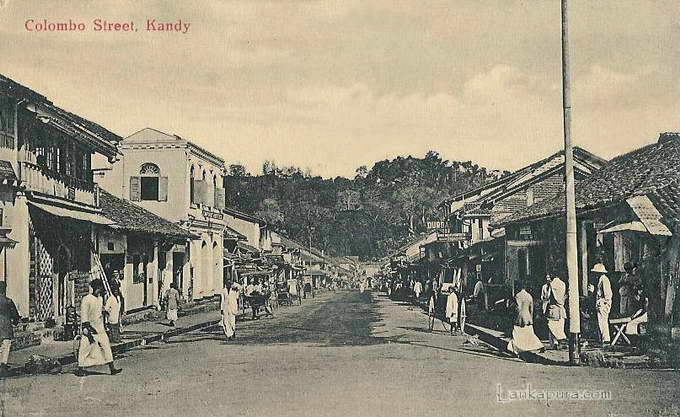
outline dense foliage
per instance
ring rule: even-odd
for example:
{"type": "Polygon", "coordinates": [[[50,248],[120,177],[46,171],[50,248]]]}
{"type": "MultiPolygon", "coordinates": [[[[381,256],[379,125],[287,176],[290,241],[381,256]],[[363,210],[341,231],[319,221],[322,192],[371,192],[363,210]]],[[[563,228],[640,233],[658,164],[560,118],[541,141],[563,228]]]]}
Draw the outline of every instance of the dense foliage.
{"type": "Polygon", "coordinates": [[[380,258],[404,243],[411,237],[427,229],[427,222],[439,219],[437,213],[437,205],[448,197],[499,178],[503,173],[486,169],[472,163],[443,160],[437,152],[431,150],[422,158],[404,157],[376,162],[370,170],[364,166],[357,169],[355,179],[339,178],[325,179],[296,167],[278,167],[274,161],[265,161],[260,175],[251,175],[240,164],[231,165],[225,183],[228,205],[264,219],[282,233],[306,245],[310,244],[333,255],[357,255],[366,260],[380,258]]]}

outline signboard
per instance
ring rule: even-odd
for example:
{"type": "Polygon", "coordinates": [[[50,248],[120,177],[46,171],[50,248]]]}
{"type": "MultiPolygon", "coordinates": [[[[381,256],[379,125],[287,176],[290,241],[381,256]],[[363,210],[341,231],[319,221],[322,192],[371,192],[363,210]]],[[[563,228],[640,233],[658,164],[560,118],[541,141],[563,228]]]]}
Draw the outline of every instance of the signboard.
{"type": "Polygon", "coordinates": [[[519,230],[519,235],[522,236],[531,236],[531,226],[525,225],[523,226],[521,226],[519,230]]]}
{"type": "Polygon", "coordinates": [[[440,242],[454,242],[465,241],[469,239],[469,234],[465,233],[437,233],[437,241],[440,242]]]}
{"type": "Polygon", "coordinates": [[[214,212],[206,210],[202,210],[204,211],[202,213],[204,217],[210,219],[223,220],[223,214],[218,212],[214,212]]]}
{"type": "Polygon", "coordinates": [[[654,235],[672,236],[671,231],[660,221],[663,217],[647,196],[635,196],[627,200],[628,204],[649,232],[654,235]]]}

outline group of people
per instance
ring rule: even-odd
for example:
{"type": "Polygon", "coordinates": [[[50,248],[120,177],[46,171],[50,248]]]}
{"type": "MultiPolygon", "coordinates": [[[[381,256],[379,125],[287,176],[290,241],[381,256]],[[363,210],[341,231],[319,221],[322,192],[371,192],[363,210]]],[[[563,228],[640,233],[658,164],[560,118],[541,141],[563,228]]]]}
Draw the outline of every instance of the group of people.
{"type": "MultiPolygon", "coordinates": [[[[541,290],[541,303],[543,316],[546,320],[549,332],[550,344],[553,348],[560,348],[566,340],[565,323],[567,316],[565,305],[567,299],[566,284],[559,277],[547,275],[546,281],[541,290]]],[[[515,298],[516,312],[511,340],[508,345],[508,350],[517,354],[524,352],[544,349],[544,345],[535,334],[533,326],[534,322],[534,304],[528,285],[520,286],[515,298]]],[[[619,311],[620,315],[632,319],[627,323],[625,331],[629,334],[637,334],[639,324],[646,322],[647,318],[646,309],[646,300],[641,282],[637,274],[637,266],[627,262],[624,266],[625,273],[619,282],[619,290],[620,300],[619,311]]],[[[612,307],[613,291],[606,267],[599,262],[590,270],[596,279],[596,284],[588,285],[588,293],[593,295],[598,327],[598,335],[602,346],[605,347],[611,344],[610,325],[609,319],[612,307]]]]}

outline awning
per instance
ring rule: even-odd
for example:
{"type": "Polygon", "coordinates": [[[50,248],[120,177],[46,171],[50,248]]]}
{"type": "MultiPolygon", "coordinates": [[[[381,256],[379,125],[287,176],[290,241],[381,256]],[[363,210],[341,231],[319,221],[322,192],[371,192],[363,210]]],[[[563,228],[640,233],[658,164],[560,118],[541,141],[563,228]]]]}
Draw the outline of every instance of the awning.
{"type": "Polygon", "coordinates": [[[597,233],[612,233],[616,232],[629,231],[642,232],[647,233],[648,231],[642,222],[638,221],[635,221],[616,225],[600,231],[597,233]]]}
{"type": "Polygon", "coordinates": [[[238,241],[237,243],[237,247],[251,253],[258,253],[260,252],[259,249],[252,246],[242,241],[238,241]]]}
{"type": "Polygon", "coordinates": [[[92,223],[104,225],[113,225],[115,222],[99,214],[76,210],[68,208],[39,203],[31,201],[28,201],[29,205],[44,211],[55,216],[90,222],[92,223]]]}

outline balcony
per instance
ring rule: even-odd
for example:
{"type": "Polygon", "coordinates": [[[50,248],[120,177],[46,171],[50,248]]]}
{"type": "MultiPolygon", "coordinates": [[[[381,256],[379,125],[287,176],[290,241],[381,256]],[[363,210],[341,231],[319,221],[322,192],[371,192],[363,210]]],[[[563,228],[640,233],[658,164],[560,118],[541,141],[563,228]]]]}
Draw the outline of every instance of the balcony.
{"type": "Polygon", "coordinates": [[[20,181],[26,186],[27,190],[52,196],[75,202],[92,206],[99,206],[98,187],[92,182],[60,174],[43,168],[33,163],[25,161],[20,161],[18,167],[18,176],[20,181]]]}

